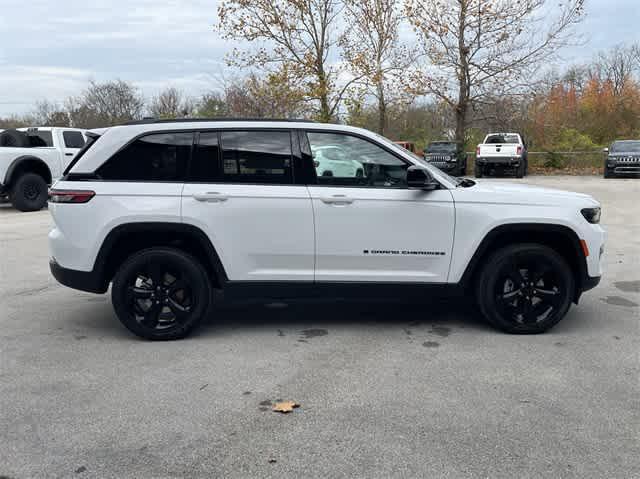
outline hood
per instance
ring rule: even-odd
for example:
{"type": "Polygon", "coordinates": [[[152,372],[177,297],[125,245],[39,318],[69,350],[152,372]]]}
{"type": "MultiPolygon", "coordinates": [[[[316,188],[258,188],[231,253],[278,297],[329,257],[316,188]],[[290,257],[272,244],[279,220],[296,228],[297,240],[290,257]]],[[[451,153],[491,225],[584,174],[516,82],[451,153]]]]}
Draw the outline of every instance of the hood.
{"type": "Polygon", "coordinates": [[[457,188],[452,192],[456,201],[467,201],[485,203],[513,204],[549,206],[562,206],[577,205],[583,207],[596,206],[600,204],[591,196],[586,194],[550,188],[545,188],[527,184],[492,181],[475,180],[477,185],[467,188],[457,188]]]}

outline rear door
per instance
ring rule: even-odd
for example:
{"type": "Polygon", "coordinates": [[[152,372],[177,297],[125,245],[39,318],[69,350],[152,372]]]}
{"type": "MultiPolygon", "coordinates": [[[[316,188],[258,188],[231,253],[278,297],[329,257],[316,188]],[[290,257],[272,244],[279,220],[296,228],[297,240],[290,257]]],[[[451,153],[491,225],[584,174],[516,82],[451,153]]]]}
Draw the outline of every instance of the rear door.
{"type": "Polygon", "coordinates": [[[307,188],[301,184],[296,184],[291,132],[287,130],[244,130],[201,131],[197,136],[190,169],[182,197],[182,213],[184,222],[195,225],[207,233],[222,262],[229,280],[234,281],[313,281],[314,267],[314,231],[312,207],[307,188]]]}

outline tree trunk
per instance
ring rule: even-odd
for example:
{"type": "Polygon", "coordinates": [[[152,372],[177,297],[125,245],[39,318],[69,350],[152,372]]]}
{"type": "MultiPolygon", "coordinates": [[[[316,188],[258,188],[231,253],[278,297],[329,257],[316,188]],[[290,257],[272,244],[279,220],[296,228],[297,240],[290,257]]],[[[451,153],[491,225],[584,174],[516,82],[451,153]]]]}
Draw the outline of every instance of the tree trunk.
{"type": "Polygon", "coordinates": [[[319,63],[317,66],[318,92],[318,96],[320,104],[319,118],[321,122],[326,123],[331,122],[331,110],[328,95],[329,91],[326,77],[323,64],[319,63]]]}
{"type": "Polygon", "coordinates": [[[467,0],[461,0],[460,5],[460,11],[458,29],[458,53],[459,57],[458,78],[458,87],[459,85],[458,100],[455,109],[456,125],[455,140],[464,145],[466,137],[467,115],[469,105],[470,89],[469,64],[468,62],[469,48],[465,43],[466,16],[468,5],[467,0]]]}
{"type": "Polygon", "coordinates": [[[378,107],[378,132],[380,135],[384,135],[386,128],[386,100],[384,94],[383,82],[379,81],[377,85],[378,107]]]}

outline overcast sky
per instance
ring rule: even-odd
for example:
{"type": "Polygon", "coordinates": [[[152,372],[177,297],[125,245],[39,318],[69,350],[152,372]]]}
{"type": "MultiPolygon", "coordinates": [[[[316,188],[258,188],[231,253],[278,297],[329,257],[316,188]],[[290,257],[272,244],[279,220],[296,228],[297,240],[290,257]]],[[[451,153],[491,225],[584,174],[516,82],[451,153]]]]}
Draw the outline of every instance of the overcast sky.
{"type": "MultiPolygon", "coordinates": [[[[133,82],[149,97],[168,84],[181,88],[193,95],[217,88],[223,76],[234,75],[224,66],[224,56],[232,46],[218,37],[212,26],[216,20],[216,0],[54,0],[0,0],[0,115],[30,111],[37,100],[47,99],[58,101],[80,92],[89,79],[104,80],[119,78],[133,82]]],[[[563,52],[569,62],[587,61],[595,52],[618,43],[640,41],[640,0],[586,0],[587,17],[578,30],[587,42],[585,46],[563,52]]]]}

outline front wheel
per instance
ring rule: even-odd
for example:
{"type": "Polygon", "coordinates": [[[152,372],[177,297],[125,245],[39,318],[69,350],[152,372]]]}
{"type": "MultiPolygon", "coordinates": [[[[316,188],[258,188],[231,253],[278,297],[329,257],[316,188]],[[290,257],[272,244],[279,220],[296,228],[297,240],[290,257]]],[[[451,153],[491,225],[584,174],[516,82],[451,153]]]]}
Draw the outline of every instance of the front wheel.
{"type": "Polygon", "coordinates": [[[46,205],[48,197],[48,190],[46,180],[41,176],[34,173],[25,173],[15,180],[10,193],[10,199],[13,206],[18,210],[24,212],[38,211],[46,205]]]}
{"type": "Polygon", "coordinates": [[[207,272],[197,260],[184,252],[171,248],[162,248],[158,247],[141,251],[127,259],[116,274],[112,288],[112,302],[119,320],[131,331],[142,338],[154,340],[170,340],[183,338],[195,329],[207,315],[211,299],[211,284],[207,272]]]}
{"type": "Polygon", "coordinates": [[[611,169],[606,166],[604,168],[604,178],[612,178],[615,176],[611,169]]]}
{"type": "Polygon", "coordinates": [[[545,332],[560,321],[568,311],[575,293],[575,281],[571,269],[565,260],[555,251],[547,246],[535,244],[518,244],[503,248],[492,255],[481,272],[477,284],[477,300],[484,317],[494,326],[508,333],[533,334],[545,332]]]}

